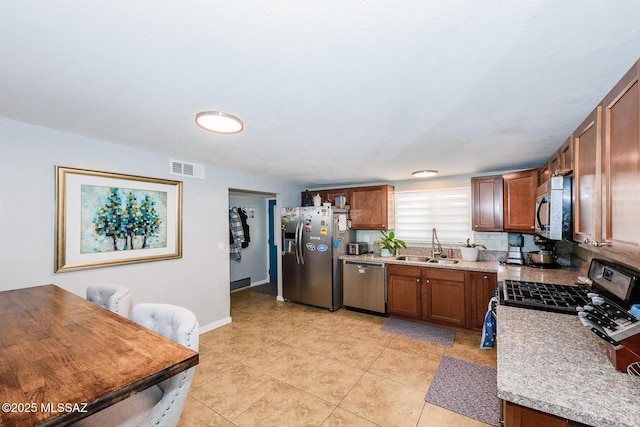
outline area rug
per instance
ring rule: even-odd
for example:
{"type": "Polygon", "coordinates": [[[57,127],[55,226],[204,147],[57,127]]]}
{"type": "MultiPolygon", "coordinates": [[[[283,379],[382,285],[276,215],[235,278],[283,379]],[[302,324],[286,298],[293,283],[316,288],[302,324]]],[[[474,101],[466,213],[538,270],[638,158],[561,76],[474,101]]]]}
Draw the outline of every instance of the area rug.
{"type": "Polygon", "coordinates": [[[270,295],[276,296],[277,294],[277,284],[271,283],[267,283],[265,284],[254,286],[250,286],[248,289],[252,291],[263,293],[270,295]]]}
{"type": "Polygon", "coordinates": [[[380,329],[381,331],[395,334],[432,343],[452,348],[455,336],[455,332],[450,330],[393,318],[389,318],[382,326],[380,329]]]}
{"type": "Polygon", "coordinates": [[[425,401],[466,416],[494,426],[498,424],[500,403],[497,394],[497,386],[496,369],[470,362],[461,360],[444,355],[428,391],[425,397],[425,401]]]}

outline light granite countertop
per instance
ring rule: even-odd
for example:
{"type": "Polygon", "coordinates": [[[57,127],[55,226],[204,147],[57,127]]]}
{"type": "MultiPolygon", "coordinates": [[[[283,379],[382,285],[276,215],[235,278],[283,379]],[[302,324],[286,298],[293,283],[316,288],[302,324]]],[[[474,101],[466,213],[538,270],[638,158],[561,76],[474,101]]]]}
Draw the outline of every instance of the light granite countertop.
{"type": "Polygon", "coordinates": [[[640,426],[640,378],[616,371],[606,356],[605,343],[581,324],[576,316],[499,305],[497,311],[497,339],[498,345],[497,376],[498,396],[507,401],[579,422],[598,427],[617,426],[640,426]]]}
{"type": "MultiPolygon", "coordinates": [[[[640,427],[640,378],[616,371],[606,356],[605,343],[581,324],[577,316],[499,305],[497,313],[497,377],[498,397],[510,402],[589,425],[601,427],[640,427]]],[[[499,281],[507,279],[570,285],[575,284],[579,276],[587,276],[588,265],[578,268],[540,269],[524,266],[500,264],[496,261],[469,262],[460,260],[458,264],[431,264],[398,260],[391,258],[366,254],[357,256],[348,255],[340,256],[341,260],[357,260],[460,270],[497,272],[499,281]]]]}
{"type": "Polygon", "coordinates": [[[443,264],[420,262],[398,260],[394,257],[383,257],[372,254],[364,254],[362,255],[345,255],[338,257],[342,260],[355,260],[365,262],[373,262],[389,264],[410,265],[422,267],[437,268],[461,270],[465,270],[485,272],[498,272],[499,263],[495,261],[479,261],[475,262],[465,261],[461,259],[455,259],[460,262],[456,264],[443,264]]]}

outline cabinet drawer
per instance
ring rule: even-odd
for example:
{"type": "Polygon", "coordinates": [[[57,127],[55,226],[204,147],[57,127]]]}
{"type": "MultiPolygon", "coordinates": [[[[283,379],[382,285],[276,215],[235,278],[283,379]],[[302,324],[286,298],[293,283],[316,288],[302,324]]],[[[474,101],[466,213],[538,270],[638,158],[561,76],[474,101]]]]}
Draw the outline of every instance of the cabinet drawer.
{"type": "Polygon", "coordinates": [[[387,274],[403,275],[405,276],[416,277],[420,278],[422,269],[420,267],[400,265],[396,264],[387,264],[387,274]]]}
{"type": "Polygon", "coordinates": [[[436,279],[441,280],[454,281],[465,282],[465,271],[448,269],[428,268],[424,268],[423,271],[425,278],[436,279]]]}

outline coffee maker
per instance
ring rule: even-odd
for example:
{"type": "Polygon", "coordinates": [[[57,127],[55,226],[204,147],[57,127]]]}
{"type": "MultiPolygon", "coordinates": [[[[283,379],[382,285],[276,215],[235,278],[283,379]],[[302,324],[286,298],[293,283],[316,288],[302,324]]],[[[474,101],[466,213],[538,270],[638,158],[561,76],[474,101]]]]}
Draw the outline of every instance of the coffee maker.
{"type": "Polygon", "coordinates": [[[524,245],[524,236],[521,234],[512,233],[508,233],[508,250],[506,264],[513,264],[524,265],[524,257],[522,252],[522,248],[524,245]]]}

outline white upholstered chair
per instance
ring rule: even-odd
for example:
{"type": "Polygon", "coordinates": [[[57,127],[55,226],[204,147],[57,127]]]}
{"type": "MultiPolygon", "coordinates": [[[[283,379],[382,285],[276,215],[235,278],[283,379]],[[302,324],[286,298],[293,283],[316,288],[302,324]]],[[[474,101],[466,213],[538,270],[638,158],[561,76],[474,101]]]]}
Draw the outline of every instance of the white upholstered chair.
{"type": "MultiPolygon", "coordinates": [[[[125,426],[130,427],[159,426],[176,426],[181,416],[193,378],[195,366],[164,381],[113,405],[74,424],[76,426],[107,427],[125,426]]],[[[186,308],[167,304],[159,304],[144,303],[135,305],[132,311],[132,320],[197,352],[199,344],[199,326],[195,315],[186,308]]]]}
{"type": "Polygon", "coordinates": [[[86,299],[99,305],[115,313],[128,318],[131,304],[131,294],[129,289],[125,286],[117,284],[100,284],[98,285],[91,285],[87,287],[86,294],[86,299]]]}

